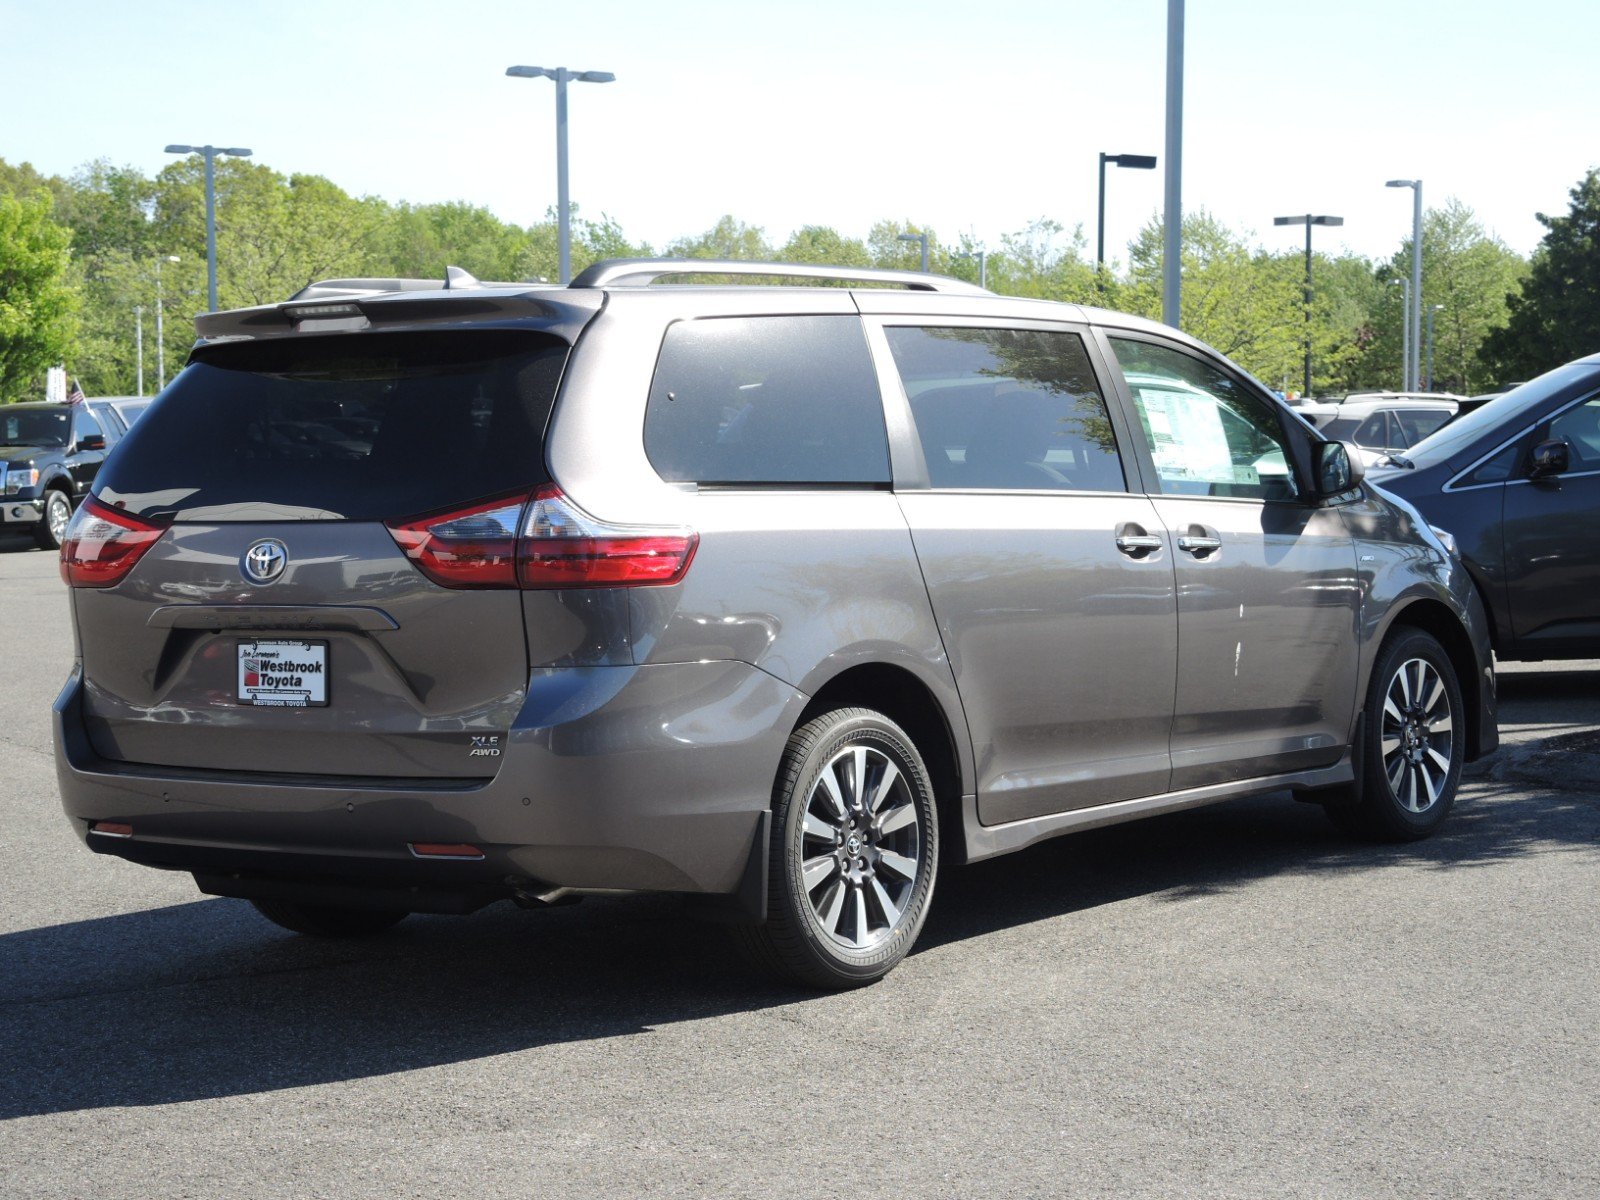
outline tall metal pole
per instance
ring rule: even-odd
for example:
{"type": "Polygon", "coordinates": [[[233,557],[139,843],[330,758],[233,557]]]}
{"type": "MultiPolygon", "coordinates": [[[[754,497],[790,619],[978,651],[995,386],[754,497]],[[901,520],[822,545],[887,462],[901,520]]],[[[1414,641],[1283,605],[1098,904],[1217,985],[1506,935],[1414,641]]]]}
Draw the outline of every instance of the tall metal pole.
{"type": "Polygon", "coordinates": [[[1097,249],[1096,260],[1096,270],[1097,282],[1102,278],[1104,265],[1106,170],[1107,156],[1106,152],[1099,152],[1098,181],[1097,249]]]}
{"type": "Polygon", "coordinates": [[[1409,372],[1410,354],[1410,280],[1402,277],[1391,281],[1391,285],[1398,284],[1402,289],[1402,386],[1400,390],[1407,390],[1405,380],[1409,372]]]}
{"type": "Polygon", "coordinates": [[[144,395],[143,343],[142,334],[142,306],[135,306],[134,310],[136,318],[136,372],[137,382],[136,393],[141,399],[144,395]]]}
{"type": "Polygon", "coordinates": [[[1181,185],[1183,56],[1184,32],[1184,0],[1168,0],[1167,72],[1166,85],[1166,164],[1164,208],[1163,319],[1169,326],[1180,327],[1181,224],[1182,220],[1181,185]]]}
{"type": "Polygon", "coordinates": [[[1304,386],[1303,396],[1309,400],[1312,393],[1312,307],[1313,301],[1312,268],[1313,263],[1312,250],[1312,227],[1313,215],[1308,213],[1306,217],[1305,274],[1304,294],[1305,306],[1305,341],[1304,386]]]}
{"type": "Polygon", "coordinates": [[[251,157],[251,149],[236,147],[219,148],[212,145],[197,146],[182,144],[170,144],[165,147],[165,152],[175,154],[200,154],[205,160],[205,188],[209,311],[217,311],[218,305],[215,206],[215,158],[220,155],[235,157],[251,157]]]}
{"type": "Polygon", "coordinates": [[[164,341],[163,308],[161,282],[161,265],[162,259],[158,257],[155,266],[156,318],[158,373],[158,391],[165,387],[164,361],[164,341]]]}
{"type": "Polygon", "coordinates": [[[215,212],[215,176],[214,163],[216,152],[214,147],[208,145],[201,148],[205,164],[205,187],[208,287],[208,311],[215,312],[219,309],[218,293],[215,212]]]}
{"type": "Polygon", "coordinates": [[[565,68],[557,68],[553,76],[556,86],[556,116],[558,195],[559,279],[563,285],[571,282],[571,242],[568,170],[568,131],[567,84],[572,74],[565,68]]]}
{"type": "Polygon", "coordinates": [[[1435,335],[1435,314],[1444,309],[1445,305],[1435,304],[1429,306],[1427,312],[1426,386],[1426,390],[1430,391],[1434,390],[1434,375],[1433,370],[1435,335]]]}
{"type": "Polygon", "coordinates": [[[918,242],[920,246],[920,255],[921,269],[925,274],[929,268],[929,244],[928,235],[924,232],[917,234],[905,234],[897,235],[897,240],[904,242],[918,242]]]}
{"type": "Polygon", "coordinates": [[[1411,384],[1409,390],[1418,390],[1420,371],[1421,320],[1422,296],[1422,181],[1418,179],[1413,182],[1414,192],[1413,252],[1411,299],[1412,304],[1411,367],[1411,384]]]}
{"type": "Polygon", "coordinates": [[[979,249],[978,254],[980,275],[979,286],[986,289],[986,262],[987,254],[986,249],[979,249]]]}

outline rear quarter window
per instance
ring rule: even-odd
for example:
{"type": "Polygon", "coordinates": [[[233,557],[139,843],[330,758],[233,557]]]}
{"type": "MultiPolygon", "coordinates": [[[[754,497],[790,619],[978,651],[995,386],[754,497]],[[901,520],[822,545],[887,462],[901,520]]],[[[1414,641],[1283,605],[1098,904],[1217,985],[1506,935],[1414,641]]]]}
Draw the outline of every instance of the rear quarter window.
{"type": "Polygon", "coordinates": [[[654,468],[666,481],[704,484],[881,485],[890,481],[890,460],[881,397],[861,323],[854,315],[713,318],[675,323],[666,333],[649,395],[644,426],[645,449],[654,468]]]}

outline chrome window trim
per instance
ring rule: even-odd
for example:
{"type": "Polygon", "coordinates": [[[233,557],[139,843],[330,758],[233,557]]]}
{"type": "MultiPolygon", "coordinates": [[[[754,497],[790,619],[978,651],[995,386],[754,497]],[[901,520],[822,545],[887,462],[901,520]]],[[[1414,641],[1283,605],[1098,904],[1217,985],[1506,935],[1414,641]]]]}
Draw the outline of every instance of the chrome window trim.
{"type": "MultiPolygon", "coordinates": [[[[1524,426],[1515,434],[1500,443],[1452,477],[1441,489],[1441,493],[1452,493],[1533,482],[1526,478],[1514,478],[1478,484],[1459,484],[1460,480],[1469,475],[1500,452],[1527,435],[1539,425],[1555,420],[1570,410],[1600,397],[1600,388],[1578,398],[1559,409],[1524,426]]],[[[1563,474],[1562,478],[1580,478],[1600,474],[1600,471],[1563,474]]]]}

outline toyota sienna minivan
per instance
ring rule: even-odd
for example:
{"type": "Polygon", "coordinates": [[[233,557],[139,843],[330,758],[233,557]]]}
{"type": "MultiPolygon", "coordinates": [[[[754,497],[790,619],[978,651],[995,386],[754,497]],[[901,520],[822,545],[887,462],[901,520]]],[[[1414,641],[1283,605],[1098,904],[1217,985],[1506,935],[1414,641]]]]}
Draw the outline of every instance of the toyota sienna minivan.
{"type": "Polygon", "coordinates": [[[1450,812],[1463,764],[1496,747],[1493,677],[1483,609],[1459,561],[1409,506],[1371,487],[1345,445],[1324,440],[1230,362],[1173,329],[1111,312],[1006,297],[940,276],[793,265],[634,260],[596,264],[566,287],[393,280],[330,280],[280,304],[201,316],[190,363],[121,442],[68,531],[62,554],[79,654],[54,709],[60,790],[73,827],[94,851],[193,875],[202,892],[244,898],[281,927],[320,936],[375,934],[413,912],[464,913],[506,898],[532,907],[594,892],[679,892],[726,919],[757,962],[814,986],[847,987],[879,979],[906,955],[927,918],[939,871],[1077,830],[1278,790],[1321,804],[1343,830],[1390,841],[1427,836],[1450,812]]]}

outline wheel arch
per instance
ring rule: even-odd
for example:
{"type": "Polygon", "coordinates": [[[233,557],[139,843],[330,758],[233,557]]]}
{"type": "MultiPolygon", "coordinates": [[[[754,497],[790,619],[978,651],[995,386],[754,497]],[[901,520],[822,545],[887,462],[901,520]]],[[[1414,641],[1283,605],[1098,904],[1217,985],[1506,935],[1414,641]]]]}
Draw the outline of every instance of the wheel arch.
{"type": "Polygon", "coordinates": [[[863,707],[878,711],[904,729],[925,761],[945,835],[941,840],[948,850],[960,840],[962,796],[969,766],[961,751],[965,734],[964,715],[949,712],[927,683],[906,668],[886,663],[852,665],[827,681],[813,695],[794,724],[797,729],[824,712],[846,707],[863,707]]]}
{"type": "Polygon", "coordinates": [[[1426,598],[1415,598],[1394,615],[1384,633],[1382,641],[1386,642],[1399,629],[1415,629],[1427,633],[1440,643],[1455,670],[1461,691],[1467,726],[1467,761],[1473,760],[1481,756],[1483,743],[1483,682],[1471,638],[1461,620],[1449,606],[1440,601],[1426,598]]]}

